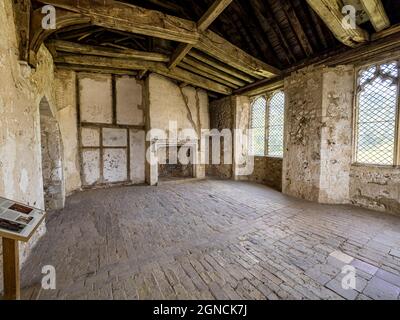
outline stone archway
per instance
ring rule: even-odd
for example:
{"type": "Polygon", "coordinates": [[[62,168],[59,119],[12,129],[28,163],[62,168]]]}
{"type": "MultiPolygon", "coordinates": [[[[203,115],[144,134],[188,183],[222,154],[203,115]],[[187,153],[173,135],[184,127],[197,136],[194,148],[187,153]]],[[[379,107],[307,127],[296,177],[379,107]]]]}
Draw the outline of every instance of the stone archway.
{"type": "Polygon", "coordinates": [[[65,203],[65,190],[62,155],[62,141],[59,126],[51,110],[50,106],[46,97],[43,97],[40,103],[41,152],[42,156],[42,171],[44,194],[45,210],[55,210],[63,208],[65,203]]]}

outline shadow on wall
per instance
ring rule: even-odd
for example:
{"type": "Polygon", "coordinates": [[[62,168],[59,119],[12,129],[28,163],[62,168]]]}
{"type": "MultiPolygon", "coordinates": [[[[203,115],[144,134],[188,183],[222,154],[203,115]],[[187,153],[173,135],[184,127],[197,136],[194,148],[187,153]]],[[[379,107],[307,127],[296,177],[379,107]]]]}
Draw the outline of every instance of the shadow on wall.
{"type": "Polygon", "coordinates": [[[63,209],[65,202],[65,188],[63,170],[63,163],[62,159],[63,149],[60,130],[57,121],[52,112],[50,106],[46,97],[43,97],[40,103],[41,154],[42,156],[42,170],[45,210],[52,210],[63,209]]]}

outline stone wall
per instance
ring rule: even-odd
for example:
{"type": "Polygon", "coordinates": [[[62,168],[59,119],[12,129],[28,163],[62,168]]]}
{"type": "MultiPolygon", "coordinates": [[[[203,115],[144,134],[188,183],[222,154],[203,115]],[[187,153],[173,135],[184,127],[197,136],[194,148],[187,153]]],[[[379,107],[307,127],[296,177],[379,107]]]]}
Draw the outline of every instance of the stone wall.
{"type": "MultiPolygon", "coordinates": [[[[227,129],[233,130],[234,124],[234,115],[231,97],[226,97],[221,99],[212,101],[209,106],[210,120],[210,124],[212,129],[216,129],[220,131],[227,129]]],[[[210,160],[210,164],[206,166],[207,176],[225,179],[229,179],[233,177],[233,164],[223,164],[224,158],[224,142],[222,139],[221,143],[220,154],[221,164],[212,164],[211,160],[210,160]]],[[[211,152],[210,154],[210,159],[211,159],[211,152]]]]}
{"type": "Polygon", "coordinates": [[[281,192],[282,188],[282,165],[283,159],[278,158],[262,157],[254,157],[254,170],[252,174],[248,176],[248,180],[251,181],[266,185],[281,192]]]}
{"type": "Polygon", "coordinates": [[[322,69],[316,69],[308,68],[293,74],[289,77],[285,79],[285,92],[286,96],[285,119],[286,123],[285,130],[285,148],[283,166],[283,192],[288,195],[313,201],[318,201],[319,195],[321,148],[322,84],[323,74],[322,69]]]}
{"type": "Polygon", "coordinates": [[[352,144],[352,111],[354,92],[354,68],[350,66],[339,66],[335,68],[310,67],[293,74],[285,80],[286,104],[285,147],[283,166],[283,193],[293,196],[322,203],[349,203],[349,184],[352,144]]]}
{"type": "Polygon", "coordinates": [[[348,203],[349,197],[350,170],[352,158],[352,121],[354,94],[354,80],[355,74],[353,66],[340,66],[335,68],[326,68],[323,73],[321,135],[321,152],[320,187],[319,202],[324,203],[348,203]]]}
{"type": "Polygon", "coordinates": [[[255,158],[249,156],[249,142],[250,144],[249,135],[250,111],[250,98],[246,96],[232,96],[232,109],[234,113],[233,142],[233,174],[235,180],[248,180],[248,176],[253,173],[254,167],[253,163],[255,158]]]}
{"type": "Polygon", "coordinates": [[[351,203],[361,206],[376,210],[389,212],[400,216],[400,168],[386,167],[372,166],[354,165],[351,167],[350,182],[350,195],[351,203]]]}
{"type": "MultiPolygon", "coordinates": [[[[54,114],[56,114],[55,103],[53,64],[51,56],[45,47],[41,47],[38,54],[38,64],[36,69],[30,69],[26,64],[18,62],[18,47],[11,0],[2,0],[0,4],[0,20],[2,24],[2,31],[0,35],[0,73],[1,77],[0,88],[0,195],[18,201],[40,208],[44,209],[44,200],[41,163],[40,124],[39,105],[42,98],[46,97],[54,114]]],[[[46,231],[44,223],[38,230],[32,240],[27,244],[20,244],[21,261],[24,261],[27,255],[40,236],[46,231]]],[[[2,287],[2,264],[0,260],[0,291],[2,287]]]]}

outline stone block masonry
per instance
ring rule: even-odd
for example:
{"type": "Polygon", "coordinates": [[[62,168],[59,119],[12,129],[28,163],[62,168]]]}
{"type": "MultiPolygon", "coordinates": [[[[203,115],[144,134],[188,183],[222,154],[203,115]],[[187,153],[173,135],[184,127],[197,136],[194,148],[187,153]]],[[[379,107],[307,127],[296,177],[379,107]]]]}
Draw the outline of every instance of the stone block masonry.
{"type": "Polygon", "coordinates": [[[286,109],[285,144],[285,149],[283,165],[283,192],[289,195],[313,201],[325,203],[349,203],[349,188],[352,142],[352,111],[354,91],[354,69],[350,66],[340,66],[336,68],[310,67],[293,74],[285,80],[285,91],[287,99],[286,109]]]}

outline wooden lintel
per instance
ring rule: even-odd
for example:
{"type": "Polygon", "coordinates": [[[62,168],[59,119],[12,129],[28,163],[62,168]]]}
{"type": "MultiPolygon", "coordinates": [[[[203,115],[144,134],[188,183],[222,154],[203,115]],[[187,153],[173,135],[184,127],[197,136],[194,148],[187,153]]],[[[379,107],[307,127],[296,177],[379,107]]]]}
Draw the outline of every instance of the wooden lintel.
{"type": "Polygon", "coordinates": [[[369,35],[367,32],[356,25],[354,28],[349,28],[343,23],[344,19],[344,15],[342,13],[342,8],[337,0],[306,0],[307,2],[312,8],[320,17],[335,36],[336,38],[344,44],[350,47],[355,47],[361,44],[369,41],[369,35]]]}
{"type": "Polygon", "coordinates": [[[391,24],[389,19],[386,13],[385,9],[381,0],[361,0],[362,5],[364,9],[368,15],[372,24],[377,32],[379,32],[390,27],[391,24]]]}

